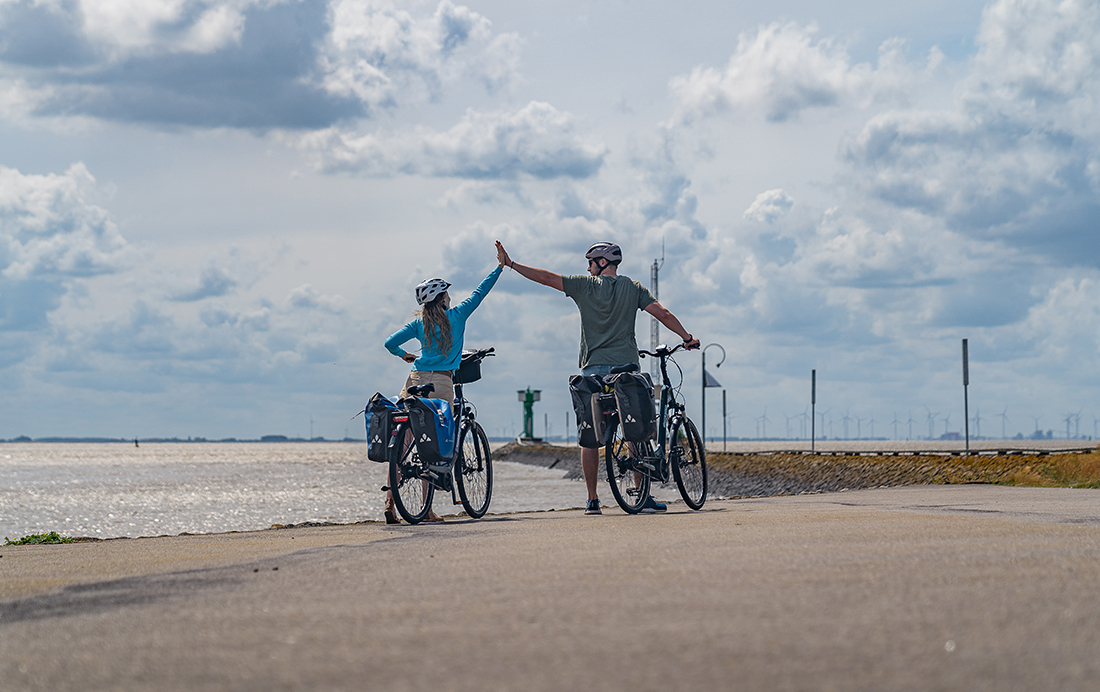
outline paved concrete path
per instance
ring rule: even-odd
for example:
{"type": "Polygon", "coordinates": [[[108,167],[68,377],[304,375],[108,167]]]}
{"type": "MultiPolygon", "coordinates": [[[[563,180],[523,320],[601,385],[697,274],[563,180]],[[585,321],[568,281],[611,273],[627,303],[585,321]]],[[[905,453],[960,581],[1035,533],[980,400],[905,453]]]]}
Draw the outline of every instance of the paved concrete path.
{"type": "Polygon", "coordinates": [[[716,502],[696,513],[674,505],[666,515],[585,517],[578,511],[509,515],[423,527],[365,525],[0,549],[0,690],[593,690],[1100,690],[1100,491],[939,486],[716,502]]]}

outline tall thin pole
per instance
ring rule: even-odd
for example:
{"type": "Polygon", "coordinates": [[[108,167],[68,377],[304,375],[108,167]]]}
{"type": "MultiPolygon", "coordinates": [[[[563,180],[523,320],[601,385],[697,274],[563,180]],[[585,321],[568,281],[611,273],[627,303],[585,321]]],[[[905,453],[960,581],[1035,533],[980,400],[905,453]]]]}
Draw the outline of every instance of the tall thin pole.
{"type": "Polygon", "coordinates": [[[706,450],[706,387],[705,350],[704,348],[702,351],[702,369],[701,382],[702,386],[701,391],[702,392],[701,399],[701,421],[702,427],[703,449],[706,450]]]}
{"type": "Polygon", "coordinates": [[[812,369],[811,380],[811,451],[815,451],[815,420],[816,396],[816,369],[812,369]]]}
{"type": "Polygon", "coordinates": [[[964,395],[964,409],[965,427],[966,451],[969,452],[969,427],[968,404],[968,386],[969,382],[968,367],[968,340],[964,338],[962,341],[962,362],[964,395]]]}
{"type": "Polygon", "coordinates": [[[723,423],[723,452],[726,452],[726,442],[727,438],[726,423],[727,418],[726,397],[726,391],[723,387],[722,394],[722,401],[723,423]]]}

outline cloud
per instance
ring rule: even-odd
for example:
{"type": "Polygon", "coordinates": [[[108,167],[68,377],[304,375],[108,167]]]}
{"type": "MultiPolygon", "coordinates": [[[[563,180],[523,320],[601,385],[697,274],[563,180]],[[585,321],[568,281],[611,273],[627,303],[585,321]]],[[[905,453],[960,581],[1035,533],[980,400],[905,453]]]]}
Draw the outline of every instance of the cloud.
{"type": "Polygon", "coordinates": [[[746,219],[766,223],[772,223],[789,212],[794,203],[793,199],[780,188],[763,192],[758,195],[742,216],[746,219]]]}
{"type": "Polygon", "coordinates": [[[288,297],[288,303],[292,308],[307,310],[316,310],[336,315],[345,313],[347,309],[347,301],[340,296],[324,296],[307,283],[291,291],[288,297]]]}
{"type": "Polygon", "coordinates": [[[180,302],[193,302],[212,297],[220,297],[229,293],[238,286],[238,282],[224,270],[218,267],[211,266],[204,270],[200,279],[199,286],[191,290],[177,294],[171,299],[180,302]]]}
{"type": "Polygon", "coordinates": [[[492,91],[508,86],[517,67],[519,42],[516,36],[493,34],[487,18],[445,0],[431,13],[413,13],[384,0],[334,0],[330,3],[289,0],[167,0],[131,3],[100,2],[93,0],[11,0],[0,5],[0,79],[14,102],[36,117],[87,116],[101,120],[201,127],[320,129],[342,121],[371,116],[376,110],[437,97],[444,85],[474,78],[492,91]]]}
{"type": "Polygon", "coordinates": [[[443,133],[423,129],[394,133],[375,133],[358,136],[334,129],[303,136],[302,146],[318,154],[322,170],[329,172],[348,172],[381,177],[403,174],[492,180],[497,179],[513,180],[522,176],[544,179],[563,177],[581,179],[595,175],[602,166],[607,153],[606,147],[585,141],[577,134],[574,116],[545,103],[532,102],[520,110],[483,113],[469,109],[462,121],[443,133]]]}
{"type": "Polygon", "coordinates": [[[117,272],[126,266],[129,254],[128,245],[105,210],[91,203],[90,199],[95,195],[95,180],[82,164],[74,164],[62,175],[24,175],[17,170],[0,166],[0,282],[3,288],[0,301],[0,330],[37,330],[45,327],[47,317],[73,285],[90,277],[117,272]]]}
{"type": "MultiPolygon", "coordinates": [[[[882,44],[877,69],[867,63],[851,64],[846,47],[830,38],[814,41],[817,26],[773,23],[759,28],[754,35],[739,35],[737,49],[723,70],[699,65],[688,75],[675,76],[670,85],[676,104],[672,125],[689,124],[696,120],[728,113],[760,113],[770,122],[785,122],[808,109],[840,106],[902,95],[904,88],[918,78],[918,73],[903,58],[904,43],[895,39],[882,44]]],[[[929,55],[927,68],[932,69],[942,60],[942,54],[934,49],[929,55]]]]}
{"type": "Polygon", "coordinates": [[[842,156],[852,172],[848,185],[863,196],[940,220],[947,228],[969,238],[993,241],[1069,266],[1083,263],[1100,267],[1100,242],[1093,223],[1100,211],[1100,129],[1092,115],[1100,101],[1100,10],[1090,4],[1069,2],[1054,4],[1003,0],[987,7],[978,37],[980,48],[971,73],[957,85],[957,108],[949,111],[904,111],[884,113],[871,119],[860,133],[842,145],[842,156]]]}

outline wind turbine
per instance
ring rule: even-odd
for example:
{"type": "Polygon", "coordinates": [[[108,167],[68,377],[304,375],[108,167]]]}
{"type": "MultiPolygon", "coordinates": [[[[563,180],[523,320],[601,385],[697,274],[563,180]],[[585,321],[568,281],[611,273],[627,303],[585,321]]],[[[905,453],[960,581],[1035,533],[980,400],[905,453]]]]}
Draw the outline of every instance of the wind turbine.
{"type": "Polygon", "coordinates": [[[935,418],[940,414],[937,412],[933,413],[926,405],[926,411],[928,412],[929,440],[934,439],[934,424],[935,418]]]}
{"type": "Polygon", "coordinates": [[[981,439],[980,428],[980,423],[982,419],[980,412],[977,407],[975,410],[975,415],[972,420],[974,421],[975,425],[975,437],[981,439]]]}
{"type": "MultiPolygon", "coordinates": [[[[818,413],[820,417],[821,423],[820,427],[823,435],[825,431],[825,416],[831,412],[831,409],[827,409],[818,413]]],[[[832,437],[831,422],[831,414],[830,417],[830,422],[829,433],[828,437],[832,437]]]]}
{"type": "Polygon", "coordinates": [[[893,429],[894,427],[894,432],[893,439],[896,440],[898,439],[897,427],[900,421],[898,419],[895,410],[894,415],[894,419],[892,423],[893,429]]]}
{"type": "Polygon", "coordinates": [[[870,429],[870,438],[873,439],[874,437],[874,426],[875,420],[872,415],[869,421],[870,429]]]}
{"type": "Polygon", "coordinates": [[[857,439],[862,439],[861,425],[863,419],[857,416],[856,415],[855,419],[857,423],[857,439]]]}
{"type": "Polygon", "coordinates": [[[780,411],[784,416],[786,420],[785,426],[786,432],[786,437],[788,440],[791,439],[790,423],[791,417],[784,412],[780,411]]]}
{"type": "Polygon", "coordinates": [[[948,432],[949,422],[951,414],[949,413],[948,413],[945,418],[945,431],[944,435],[946,436],[948,432]]]}
{"type": "Polygon", "coordinates": [[[914,421],[911,414],[911,409],[908,414],[908,418],[907,422],[908,426],[908,435],[907,440],[913,440],[913,433],[912,428],[914,421]]]}
{"type": "Polygon", "coordinates": [[[761,423],[762,434],[761,438],[767,438],[766,429],[766,424],[771,421],[766,417],[766,406],[761,417],[758,419],[761,423]]]}
{"type": "Polygon", "coordinates": [[[1007,439],[1006,434],[1006,422],[1009,418],[1007,416],[1007,405],[1002,413],[1003,414],[997,414],[997,416],[1002,418],[1002,439],[1007,439]]]}
{"type": "Polygon", "coordinates": [[[853,419],[849,415],[848,411],[846,409],[845,415],[840,419],[843,423],[844,435],[844,439],[850,439],[849,434],[849,421],[853,419]]]}

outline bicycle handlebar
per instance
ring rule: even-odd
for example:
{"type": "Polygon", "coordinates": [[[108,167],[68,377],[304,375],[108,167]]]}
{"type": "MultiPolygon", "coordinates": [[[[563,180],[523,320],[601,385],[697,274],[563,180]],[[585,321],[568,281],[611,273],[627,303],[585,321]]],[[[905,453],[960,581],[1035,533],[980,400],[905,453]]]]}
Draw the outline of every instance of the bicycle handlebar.
{"type": "Polygon", "coordinates": [[[653,352],[640,349],[638,352],[640,356],[663,357],[668,357],[680,350],[687,350],[688,346],[684,343],[681,343],[670,349],[667,345],[663,344],[657,348],[656,352],[653,352]]]}

